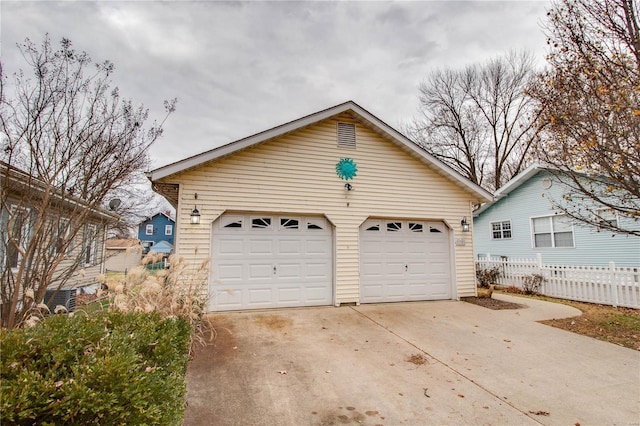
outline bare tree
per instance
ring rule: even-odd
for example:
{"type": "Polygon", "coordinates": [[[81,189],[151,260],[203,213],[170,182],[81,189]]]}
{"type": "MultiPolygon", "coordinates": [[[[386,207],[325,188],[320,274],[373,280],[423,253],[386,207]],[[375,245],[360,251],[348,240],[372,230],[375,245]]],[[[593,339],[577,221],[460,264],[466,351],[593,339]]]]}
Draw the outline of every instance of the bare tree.
{"type": "Polygon", "coordinates": [[[484,64],[473,64],[461,70],[443,69],[432,72],[419,88],[422,117],[417,119],[406,129],[410,136],[435,156],[475,183],[491,190],[497,189],[521,171],[530,160],[529,155],[541,129],[538,113],[537,102],[527,95],[527,90],[536,74],[532,54],[511,52],[506,55],[492,59],[484,64]]]}
{"type": "Polygon", "coordinates": [[[119,220],[109,228],[109,237],[126,239],[134,237],[137,238],[137,224],[159,212],[165,212],[172,209],[171,205],[160,195],[152,191],[148,180],[145,175],[139,174],[133,179],[131,185],[114,192],[111,197],[121,201],[117,209],[119,220]]]}
{"type": "MultiPolygon", "coordinates": [[[[63,38],[58,49],[53,46],[46,35],[40,47],[28,39],[18,46],[31,73],[19,71],[10,82],[5,74],[0,75],[0,117],[2,173],[2,191],[0,195],[0,223],[3,235],[0,243],[1,321],[4,327],[17,327],[35,306],[43,301],[47,289],[60,288],[71,280],[76,283],[89,267],[95,267],[105,224],[114,222],[114,215],[105,210],[109,201],[128,190],[149,164],[148,149],[161,135],[162,124],[154,123],[145,129],[149,111],[122,98],[117,88],[112,88],[110,79],[115,67],[108,61],[92,65],[88,54],[74,51],[69,40],[63,38]]],[[[176,108],[174,100],[165,104],[167,116],[176,108]]]]}
{"type": "Polygon", "coordinates": [[[638,22],[638,6],[635,0],[562,0],[554,3],[549,11],[545,29],[550,51],[548,57],[550,70],[542,75],[540,83],[532,93],[543,105],[542,121],[548,125],[539,153],[545,161],[559,170],[558,176],[569,188],[561,200],[552,200],[556,207],[580,222],[617,232],[640,236],[640,98],[640,26],[638,22]]]}

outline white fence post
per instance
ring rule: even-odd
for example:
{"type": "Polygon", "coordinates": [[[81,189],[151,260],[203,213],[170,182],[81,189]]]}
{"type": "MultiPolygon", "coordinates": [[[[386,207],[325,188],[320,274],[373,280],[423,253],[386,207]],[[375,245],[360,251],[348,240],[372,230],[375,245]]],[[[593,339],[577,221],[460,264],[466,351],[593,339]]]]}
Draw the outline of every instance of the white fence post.
{"type": "Polygon", "coordinates": [[[609,261],[609,266],[611,273],[611,288],[614,293],[612,301],[613,301],[613,307],[617,307],[619,303],[619,283],[617,279],[616,274],[615,262],[611,261],[610,263],[609,261]]]}
{"type": "Polygon", "coordinates": [[[489,268],[496,266],[502,267],[502,274],[500,284],[506,286],[511,285],[522,288],[523,277],[539,272],[545,279],[541,287],[541,293],[554,297],[593,303],[607,304],[615,307],[622,306],[640,309],[640,276],[638,267],[626,268],[618,268],[613,261],[607,266],[543,265],[541,254],[536,254],[536,259],[514,259],[498,258],[492,259],[488,253],[486,258],[477,261],[480,267],[489,268]]]}

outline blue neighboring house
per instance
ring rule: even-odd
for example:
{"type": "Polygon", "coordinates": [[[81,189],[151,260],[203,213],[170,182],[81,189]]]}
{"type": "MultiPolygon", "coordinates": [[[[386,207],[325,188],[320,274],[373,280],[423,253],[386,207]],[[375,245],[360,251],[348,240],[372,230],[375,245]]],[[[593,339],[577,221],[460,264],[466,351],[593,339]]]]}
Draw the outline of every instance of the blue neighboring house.
{"type": "MultiPolygon", "coordinates": [[[[493,202],[482,205],[474,214],[474,248],[478,258],[502,256],[514,259],[535,259],[539,253],[544,264],[592,266],[607,266],[613,261],[617,267],[640,267],[640,238],[603,230],[572,220],[557,210],[552,209],[551,199],[560,200],[567,189],[545,166],[532,165],[510,181],[497,191],[493,202]]],[[[617,215],[612,211],[602,210],[599,214],[613,221],[626,221],[620,226],[640,228],[640,223],[617,215]]]]}
{"type": "Polygon", "coordinates": [[[173,248],[174,242],[175,220],[166,214],[164,213],[158,213],[153,216],[146,219],[138,225],[138,238],[141,242],[143,246],[143,253],[148,253],[151,247],[161,242],[166,242],[173,248]]]}

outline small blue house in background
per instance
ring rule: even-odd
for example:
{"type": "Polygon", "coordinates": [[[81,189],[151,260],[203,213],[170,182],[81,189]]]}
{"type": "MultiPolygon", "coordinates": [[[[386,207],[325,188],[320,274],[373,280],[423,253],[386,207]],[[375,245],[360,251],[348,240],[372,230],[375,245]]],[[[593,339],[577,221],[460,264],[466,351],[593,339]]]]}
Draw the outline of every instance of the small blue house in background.
{"type": "Polygon", "coordinates": [[[143,247],[143,253],[148,253],[152,246],[161,242],[167,242],[172,248],[174,244],[175,221],[171,217],[164,213],[158,213],[153,216],[146,219],[138,225],[138,238],[141,242],[143,247]]]}
{"type": "MultiPolygon", "coordinates": [[[[593,266],[608,266],[613,261],[617,267],[640,267],[640,238],[603,230],[575,221],[558,211],[552,209],[551,199],[561,199],[567,188],[548,169],[538,165],[532,165],[495,192],[496,201],[482,205],[474,214],[474,248],[478,258],[483,258],[487,256],[511,259],[535,259],[540,253],[543,264],[593,266]]],[[[614,212],[604,210],[598,214],[612,221],[629,221],[620,226],[640,228],[640,224],[628,218],[620,217],[614,212]]]]}

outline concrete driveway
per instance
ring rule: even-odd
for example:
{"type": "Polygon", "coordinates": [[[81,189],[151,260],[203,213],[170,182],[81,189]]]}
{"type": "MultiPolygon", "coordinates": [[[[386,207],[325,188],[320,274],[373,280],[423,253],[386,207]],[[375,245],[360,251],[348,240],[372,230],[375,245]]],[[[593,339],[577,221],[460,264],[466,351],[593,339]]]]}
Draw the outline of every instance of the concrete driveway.
{"type": "Polygon", "coordinates": [[[576,316],[580,312],[564,305],[500,295],[496,297],[527,304],[525,309],[496,311],[457,301],[424,302],[229,313],[211,315],[218,336],[209,346],[199,351],[188,368],[188,404],[184,425],[324,425],[355,424],[378,425],[502,424],[615,425],[640,424],[640,352],[539,324],[536,320],[576,316]]]}

